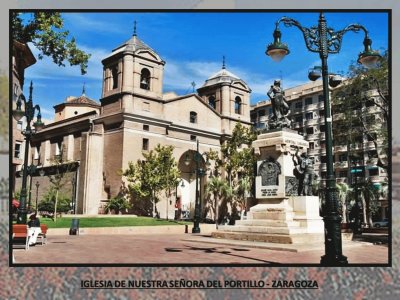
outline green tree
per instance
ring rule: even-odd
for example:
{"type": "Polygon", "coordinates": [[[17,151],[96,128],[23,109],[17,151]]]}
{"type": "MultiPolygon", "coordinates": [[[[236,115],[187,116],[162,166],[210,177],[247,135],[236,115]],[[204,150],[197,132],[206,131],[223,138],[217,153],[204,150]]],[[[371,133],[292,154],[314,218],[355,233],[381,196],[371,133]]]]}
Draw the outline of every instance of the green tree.
{"type": "Polygon", "coordinates": [[[235,193],[236,199],[236,203],[240,206],[241,210],[241,219],[242,219],[247,206],[247,200],[248,196],[251,191],[252,187],[252,183],[251,178],[250,176],[245,176],[240,178],[239,177],[238,183],[236,187],[235,193]]]}
{"type": "Polygon", "coordinates": [[[51,189],[55,192],[54,209],[54,222],[58,221],[57,220],[57,211],[59,198],[59,194],[63,187],[68,183],[70,178],[68,175],[75,167],[75,162],[67,161],[64,160],[63,155],[65,149],[63,148],[59,155],[54,158],[51,162],[51,170],[48,176],[51,185],[51,189]]]}
{"type": "Polygon", "coordinates": [[[168,194],[170,190],[175,188],[179,182],[180,174],[177,164],[173,155],[174,146],[161,146],[159,143],[154,150],[142,153],[144,160],[139,160],[135,163],[131,162],[128,163],[128,168],[121,173],[125,176],[128,182],[128,189],[132,197],[138,197],[144,201],[150,198],[153,208],[153,217],[158,215],[156,204],[159,200],[160,195],[163,190],[168,194]]]}
{"type": "Polygon", "coordinates": [[[365,223],[372,227],[372,217],[379,209],[378,203],[380,194],[380,189],[376,186],[374,185],[372,181],[368,179],[368,180],[365,181],[359,184],[357,188],[358,193],[361,195],[361,199],[363,204],[363,209],[364,223],[365,223]]]}
{"type": "MultiPolygon", "coordinates": [[[[43,200],[40,201],[38,205],[38,211],[50,212],[54,213],[55,212],[61,213],[62,212],[66,213],[67,212],[71,209],[71,202],[70,198],[66,196],[62,193],[57,193],[57,191],[52,187],[51,186],[47,193],[43,196],[43,200]],[[57,201],[57,209],[55,209],[55,204],[57,201]],[[57,196],[57,200],[56,202],[56,198],[57,196]]],[[[55,213],[53,219],[57,217],[56,216],[55,213]]]]}
{"type": "Polygon", "coordinates": [[[214,219],[217,229],[221,218],[219,209],[221,205],[221,201],[225,199],[225,202],[229,201],[233,194],[233,191],[226,180],[222,179],[219,177],[213,176],[207,183],[206,189],[206,193],[209,194],[208,200],[213,211],[214,219]]]}
{"type": "Polygon", "coordinates": [[[221,146],[222,159],[219,159],[218,166],[223,168],[226,172],[227,179],[231,187],[234,186],[237,175],[240,172],[243,177],[247,176],[253,179],[254,177],[254,165],[255,161],[254,150],[251,145],[253,141],[258,137],[252,128],[243,126],[241,123],[237,123],[232,132],[232,136],[221,146]]]}
{"type": "Polygon", "coordinates": [[[13,12],[11,17],[12,37],[15,40],[25,44],[31,42],[34,46],[40,50],[39,59],[41,59],[45,56],[48,56],[52,58],[53,62],[60,66],[65,66],[65,61],[69,62],[71,66],[79,65],[81,70],[81,74],[85,74],[87,70],[90,55],[81,50],[77,47],[75,37],[69,37],[69,31],[64,29],[64,21],[61,13],[48,11],[48,12],[21,13],[13,12]]]}
{"type": "Polygon", "coordinates": [[[351,64],[348,75],[349,79],[340,87],[335,90],[332,95],[333,109],[333,113],[338,114],[338,119],[334,124],[334,133],[336,145],[344,141],[348,141],[348,152],[363,142],[364,135],[374,144],[376,151],[369,151],[370,158],[377,158],[377,165],[387,170],[388,166],[388,126],[390,110],[390,100],[388,74],[388,53],[386,50],[381,59],[377,68],[373,69],[367,69],[358,64],[351,64]]]}
{"type": "Polygon", "coordinates": [[[254,150],[251,143],[257,138],[255,131],[250,127],[243,126],[241,123],[237,123],[233,129],[231,138],[224,142],[221,148],[222,158],[217,160],[216,167],[221,169],[221,174],[224,175],[229,186],[233,190],[233,195],[231,203],[233,210],[239,205],[242,209],[244,208],[246,196],[252,191],[252,186],[254,182],[254,166],[256,162],[256,158],[254,154],[254,150]]]}

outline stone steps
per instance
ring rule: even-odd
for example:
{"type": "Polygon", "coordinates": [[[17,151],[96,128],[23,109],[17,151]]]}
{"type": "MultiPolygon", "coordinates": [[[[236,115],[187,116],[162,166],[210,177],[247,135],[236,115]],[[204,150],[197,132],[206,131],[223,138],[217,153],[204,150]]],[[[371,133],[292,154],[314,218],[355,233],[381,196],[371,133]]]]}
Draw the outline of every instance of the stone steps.
{"type": "Polygon", "coordinates": [[[258,226],[277,227],[298,227],[300,226],[300,222],[296,221],[286,220],[274,220],[254,219],[248,219],[244,220],[237,220],[235,224],[237,225],[254,226],[258,226]]]}
{"type": "Polygon", "coordinates": [[[214,238],[228,239],[233,240],[239,240],[261,242],[273,243],[286,244],[299,244],[322,243],[324,242],[324,238],[323,234],[294,234],[290,235],[280,234],[267,234],[263,233],[241,232],[236,232],[219,231],[215,232],[212,232],[211,236],[214,238]]]}
{"type": "Polygon", "coordinates": [[[218,230],[220,231],[231,232],[248,232],[253,233],[276,234],[282,234],[286,235],[291,234],[296,234],[307,233],[307,229],[306,228],[296,227],[287,227],[265,226],[257,226],[237,225],[231,226],[227,225],[229,226],[219,226],[218,230]]]}
{"type": "Polygon", "coordinates": [[[294,217],[294,212],[290,211],[278,210],[276,211],[256,211],[252,212],[251,211],[252,219],[261,220],[279,220],[292,221],[294,217]]]}

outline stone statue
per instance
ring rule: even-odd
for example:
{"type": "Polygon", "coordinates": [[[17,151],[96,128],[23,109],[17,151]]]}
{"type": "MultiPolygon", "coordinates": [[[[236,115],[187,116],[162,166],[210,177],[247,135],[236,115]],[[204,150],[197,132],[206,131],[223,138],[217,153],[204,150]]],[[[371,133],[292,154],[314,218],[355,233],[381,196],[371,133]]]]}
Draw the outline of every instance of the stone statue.
{"type": "Polygon", "coordinates": [[[280,80],[275,80],[273,84],[267,93],[268,96],[271,100],[273,112],[273,116],[269,123],[269,127],[272,129],[277,128],[290,127],[291,121],[287,117],[290,111],[289,106],[283,94],[283,91],[280,84],[280,80]]]}
{"type": "Polygon", "coordinates": [[[298,196],[312,196],[312,185],[315,175],[313,166],[314,164],[313,160],[304,152],[300,156],[298,153],[299,152],[298,148],[292,158],[295,165],[294,174],[299,181],[298,190],[298,196]]]}
{"type": "Polygon", "coordinates": [[[258,170],[258,176],[261,176],[261,180],[262,186],[280,185],[279,184],[279,174],[281,174],[281,167],[279,163],[272,158],[270,157],[269,159],[261,163],[261,164],[258,170]]]}

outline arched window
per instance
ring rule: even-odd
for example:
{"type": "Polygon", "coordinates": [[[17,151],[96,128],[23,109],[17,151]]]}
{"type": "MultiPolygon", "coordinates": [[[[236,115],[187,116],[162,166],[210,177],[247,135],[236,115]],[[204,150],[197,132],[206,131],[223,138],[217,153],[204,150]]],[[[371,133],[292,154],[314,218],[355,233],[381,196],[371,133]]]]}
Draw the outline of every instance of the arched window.
{"type": "Polygon", "coordinates": [[[140,85],[140,87],[141,89],[150,90],[150,72],[147,68],[143,68],[141,72],[140,85]]]}
{"type": "Polygon", "coordinates": [[[116,89],[118,86],[118,68],[119,67],[115,66],[114,67],[113,66],[111,70],[112,76],[112,89],[116,89]]]}
{"type": "Polygon", "coordinates": [[[190,114],[190,123],[197,123],[197,113],[193,111],[191,111],[190,114]]]}
{"type": "Polygon", "coordinates": [[[242,102],[240,97],[238,95],[235,99],[235,113],[237,114],[241,114],[242,112],[242,102]]]}
{"type": "Polygon", "coordinates": [[[209,106],[213,108],[214,109],[216,109],[216,100],[214,96],[210,96],[208,99],[208,102],[209,106]]]}

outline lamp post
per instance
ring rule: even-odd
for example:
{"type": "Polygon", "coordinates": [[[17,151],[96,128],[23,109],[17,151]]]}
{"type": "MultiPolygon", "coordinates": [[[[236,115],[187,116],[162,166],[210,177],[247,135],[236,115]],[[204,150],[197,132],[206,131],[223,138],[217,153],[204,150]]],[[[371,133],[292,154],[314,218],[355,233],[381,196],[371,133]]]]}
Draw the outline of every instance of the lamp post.
{"type": "MultiPolygon", "coordinates": [[[[202,177],[206,174],[206,170],[202,169],[199,165],[201,160],[202,160],[202,156],[206,156],[206,153],[201,154],[199,151],[199,142],[197,139],[197,144],[196,151],[193,158],[196,164],[196,168],[195,172],[196,176],[196,190],[195,207],[194,224],[192,229],[192,233],[200,233],[200,229],[199,225],[201,217],[201,199],[199,191],[199,176],[201,180],[201,176],[202,177]]],[[[188,166],[190,163],[190,158],[187,156],[185,159],[185,164],[188,166]]],[[[206,164],[208,168],[211,165],[207,157],[206,164]]]]}
{"type": "Polygon", "coordinates": [[[370,39],[366,28],[358,24],[353,24],[349,25],[342,30],[335,31],[328,26],[324,15],[322,11],[319,16],[318,26],[314,26],[310,28],[305,28],[297,21],[291,18],[283,17],[276,22],[276,27],[273,34],[274,42],[267,46],[266,54],[276,61],[282,60],[285,55],[289,54],[289,50],[287,45],[281,42],[281,32],[278,25],[282,23],[287,27],[297,27],[303,34],[306,46],[308,50],[319,54],[321,61],[321,69],[323,84],[325,127],[327,163],[327,174],[325,195],[326,203],[325,217],[323,217],[325,230],[325,255],[321,257],[321,265],[339,266],[348,264],[347,257],[342,255],[341,224],[341,217],[338,211],[339,205],[333,166],[332,143],[332,119],[329,96],[329,77],[327,61],[328,54],[335,54],[340,52],[343,35],[348,31],[359,32],[361,29],[364,33],[364,52],[360,53],[357,61],[367,67],[371,67],[375,65],[380,57],[379,53],[371,49],[372,40],[370,39]]]}
{"type": "Polygon", "coordinates": [[[37,215],[38,211],[38,190],[40,185],[38,181],[37,181],[35,185],[37,190],[36,191],[36,201],[35,206],[36,204],[35,208],[35,212],[37,215]]]}
{"type": "Polygon", "coordinates": [[[16,121],[19,121],[22,117],[26,116],[26,128],[22,133],[25,137],[25,149],[23,166],[22,181],[22,185],[20,197],[20,205],[18,209],[17,224],[26,224],[27,218],[27,204],[26,202],[27,194],[28,158],[28,147],[29,147],[31,138],[36,132],[44,127],[44,124],[41,120],[41,116],[40,109],[39,105],[33,105],[32,99],[32,95],[33,85],[31,81],[29,92],[29,98],[27,102],[25,96],[21,93],[18,98],[16,104],[16,108],[13,112],[13,116],[16,121]],[[34,118],[35,110],[37,110],[37,121],[33,123],[34,130],[31,128],[31,124],[34,118]],[[22,101],[24,104],[24,110],[22,110],[22,101]]]}
{"type": "Polygon", "coordinates": [[[37,167],[32,163],[31,165],[27,166],[28,170],[27,169],[27,174],[28,174],[30,178],[29,187],[28,207],[28,214],[31,210],[31,198],[32,182],[32,178],[35,172],[37,167]]]}

